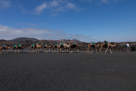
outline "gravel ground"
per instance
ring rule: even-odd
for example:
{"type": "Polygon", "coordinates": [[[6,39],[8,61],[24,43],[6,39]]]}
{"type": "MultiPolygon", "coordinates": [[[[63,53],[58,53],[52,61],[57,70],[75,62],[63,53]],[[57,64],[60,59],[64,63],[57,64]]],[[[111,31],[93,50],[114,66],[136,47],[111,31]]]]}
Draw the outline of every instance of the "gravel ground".
{"type": "Polygon", "coordinates": [[[62,54],[54,53],[11,53],[5,54],[7,53],[0,54],[0,91],[136,91],[136,52],[126,53],[120,52],[116,52],[112,54],[108,53],[106,54],[98,54],[76,53],[68,54],[70,53],[60,53],[62,54]]]}

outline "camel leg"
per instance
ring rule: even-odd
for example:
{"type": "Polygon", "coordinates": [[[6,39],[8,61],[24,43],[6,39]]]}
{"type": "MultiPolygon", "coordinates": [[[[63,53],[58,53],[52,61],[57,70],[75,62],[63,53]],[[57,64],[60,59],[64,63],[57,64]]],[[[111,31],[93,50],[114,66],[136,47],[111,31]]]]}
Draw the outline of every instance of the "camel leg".
{"type": "Polygon", "coordinates": [[[67,51],[68,53],[68,48],[67,51]]]}
{"type": "Polygon", "coordinates": [[[37,49],[34,49],[34,52],[37,53],[37,49]]]}
{"type": "Polygon", "coordinates": [[[77,49],[78,54],[79,53],[79,49],[77,49]]]}
{"type": "Polygon", "coordinates": [[[46,48],[44,48],[44,52],[46,53],[46,48]]]}
{"type": "Polygon", "coordinates": [[[12,54],[13,52],[13,47],[11,50],[12,54]]]}
{"type": "Polygon", "coordinates": [[[109,49],[111,54],[112,54],[112,53],[111,49],[109,49]]]}
{"type": "Polygon", "coordinates": [[[51,52],[53,52],[53,48],[51,48],[51,52]]]}
{"type": "Polygon", "coordinates": [[[50,53],[50,47],[48,52],[50,53]]]}
{"type": "Polygon", "coordinates": [[[44,48],[43,47],[42,54],[44,52],[44,48]]]}
{"type": "Polygon", "coordinates": [[[63,48],[62,50],[61,48],[61,54],[62,52],[63,48]]]}
{"type": "Polygon", "coordinates": [[[40,47],[38,50],[38,53],[40,53],[40,47]]]}
{"type": "Polygon", "coordinates": [[[72,53],[73,48],[72,50],[71,48],[70,53],[72,53]]]}
{"type": "Polygon", "coordinates": [[[106,54],[109,48],[108,46],[105,52],[105,54],[106,54]]]}
{"type": "Polygon", "coordinates": [[[62,53],[62,49],[60,47],[60,53],[62,53]]]}
{"type": "Polygon", "coordinates": [[[2,54],[2,49],[0,49],[0,53],[2,54]]]}
{"type": "Polygon", "coordinates": [[[15,53],[15,49],[12,49],[12,52],[15,53]]]}
{"type": "Polygon", "coordinates": [[[87,52],[90,54],[89,48],[87,48],[87,52]]]}
{"type": "Polygon", "coordinates": [[[38,48],[34,49],[34,52],[37,53],[37,49],[38,48]]]}
{"type": "Polygon", "coordinates": [[[97,47],[96,49],[96,53],[98,54],[97,47]]]}
{"type": "Polygon", "coordinates": [[[45,49],[43,47],[42,53],[46,52],[44,51],[45,49]]]}
{"type": "Polygon", "coordinates": [[[54,52],[57,52],[57,49],[54,48],[54,52]]]}
{"type": "Polygon", "coordinates": [[[86,50],[87,53],[89,53],[88,48],[86,50]]]}
{"type": "Polygon", "coordinates": [[[41,48],[40,46],[40,51],[38,52],[41,52],[41,48]]]}
{"type": "Polygon", "coordinates": [[[38,54],[40,50],[38,47],[38,54]]]}
{"type": "Polygon", "coordinates": [[[66,52],[66,47],[65,49],[65,54],[66,52]]]}
{"type": "Polygon", "coordinates": [[[8,49],[7,52],[8,54],[8,49]]]}
{"type": "Polygon", "coordinates": [[[36,53],[38,53],[38,49],[36,49],[36,53]]]}
{"type": "Polygon", "coordinates": [[[37,53],[39,53],[39,49],[38,47],[37,53]]]}
{"type": "Polygon", "coordinates": [[[99,49],[100,53],[102,53],[101,50],[101,48],[99,49]]]}
{"type": "Polygon", "coordinates": [[[93,48],[91,52],[92,54],[93,52],[93,48]]]}
{"type": "Polygon", "coordinates": [[[59,49],[57,47],[57,53],[59,53],[59,49]]]}

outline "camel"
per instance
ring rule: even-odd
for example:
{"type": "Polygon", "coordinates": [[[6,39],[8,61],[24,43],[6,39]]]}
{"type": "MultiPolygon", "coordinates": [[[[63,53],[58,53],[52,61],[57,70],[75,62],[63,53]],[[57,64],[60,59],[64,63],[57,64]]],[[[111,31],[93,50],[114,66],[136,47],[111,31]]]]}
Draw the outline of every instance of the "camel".
{"type": "Polygon", "coordinates": [[[3,47],[1,45],[0,47],[0,53],[2,53],[2,51],[3,47]]]}
{"type": "Polygon", "coordinates": [[[4,44],[2,50],[5,50],[6,54],[7,53],[9,52],[7,51],[10,47],[11,49],[11,46],[5,45],[4,44]]]}
{"type": "Polygon", "coordinates": [[[52,46],[52,50],[55,50],[55,48],[58,54],[59,52],[60,46],[61,45],[57,43],[52,46]]]}
{"type": "Polygon", "coordinates": [[[60,53],[62,53],[62,49],[66,50],[65,51],[65,54],[67,50],[70,49],[70,45],[72,44],[68,43],[70,44],[66,44],[65,42],[62,42],[60,45],[60,53]]]}
{"type": "Polygon", "coordinates": [[[43,44],[44,43],[39,44],[38,42],[36,45],[37,51],[39,54],[39,50],[40,48],[40,52],[43,44]]]}
{"type": "Polygon", "coordinates": [[[16,45],[16,43],[12,48],[12,52],[16,53],[16,52],[20,53],[19,52],[23,51],[24,47],[25,48],[27,47],[20,44],[16,45]],[[15,50],[15,51],[14,52],[14,50],[15,50]]]}
{"type": "Polygon", "coordinates": [[[35,51],[36,47],[37,42],[36,44],[32,44],[30,47],[30,52],[31,50],[35,51]]]}
{"type": "Polygon", "coordinates": [[[19,43],[17,47],[18,53],[22,51],[24,51],[22,50],[28,46],[24,46],[20,44],[19,43]]]}
{"type": "Polygon", "coordinates": [[[103,53],[101,52],[102,48],[106,48],[105,53],[106,54],[109,48],[110,53],[112,53],[111,48],[115,47],[116,45],[116,43],[112,44],[107,42],[108,41],[104,41],[104,42],[100,44],[100,52],[103,53]]]}
{"type": "Polygon", "coordinates": [[[70,53],[72,53],[71,50],[73,50],[75,48],[79,54],[79,47],[83,46],[83,42],[81,45],[75,42],[76,43],[71,42],[70,45],[70,53]]]}
{"type": "Polygon", "coordinates": [[[18,48],[16,44],[12,46],[12,52],[16,53],[17,49],[18,48]],[[14,50],[15,50],[15,51],[14,52],[14,50]]]}
{"type": "Polygon", "coordinates": [[[93,50],[96,49],[96,53],[98,54],[97,48],[99,48],[100,44],[98,43],[92,42],[88,44],[88,48],[86,49],[89,54],[91,52],[89,51],[91,47],[92,50],[91,53],[93,53],[93,50]]]}
{"type": "Polygon", "coordinates": [[[50,51],[51,46],[52,48],[52,44],[50,45],[44,44],[43,47],[43,52],[47,53],[46,52],[45,50],[47,47],[49,53],[50,51]]]}

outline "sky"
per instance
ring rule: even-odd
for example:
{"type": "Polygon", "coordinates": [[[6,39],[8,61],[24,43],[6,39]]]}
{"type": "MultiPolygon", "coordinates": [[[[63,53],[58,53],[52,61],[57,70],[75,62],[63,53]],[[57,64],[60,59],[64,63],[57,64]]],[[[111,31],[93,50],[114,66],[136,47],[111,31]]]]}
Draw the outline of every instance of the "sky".
{"type": "Polygon", "coordinates": [[[13,39],[19,37],[27,37],[40,39],[49,40],[70,39],[77,39],[81,41],[87,42],[96,41],[102,41],[106,40],[112,42],[113,42],[136,41],[136,0],[0,0],[0,39],[4,39],[8,40],[13,39]]]}

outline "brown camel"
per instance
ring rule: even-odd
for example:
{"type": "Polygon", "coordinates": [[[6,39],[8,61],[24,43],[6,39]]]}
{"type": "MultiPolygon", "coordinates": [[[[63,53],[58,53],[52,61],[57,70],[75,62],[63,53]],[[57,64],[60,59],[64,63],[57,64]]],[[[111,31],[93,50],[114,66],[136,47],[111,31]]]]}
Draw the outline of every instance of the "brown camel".
{"type": "Polygon", "coordinates": [[[52,46],[52,52],[54,49],[57,53],[59,53],[60,45],[61,44],[57,43],[52,46]],[[55,50],[55,49],[56,49],[57,50],[55,50]]]}
{"type": "Polygon", "coordinates": [[[12,52],[16,53],[16,52],[20,53],[18,52],[24,51],[22,50],[28,46],[24,46],[20,44],[16,45],[16,43],[13,47],[12,45],[12,52]]]}
{"type": "Polygon", "coordinates": [[[12,47],[8,45],[3,45],[2,52],[4,49],[6,53],[8,53],[8,49],[12,47]]]}
{"type": "Polygon", "coordinates": [[[18,48],[18,46],[16,44],[12,46],[12,52],[15,53],[16,53],[16,52],[18,48]]]}
{"type": "Polygon", "coordinates": [[[0,53],[2,53],[2,51],[3,47],[1,45],[0,47],[0,53]]]}
{"type": "Polygon", "coordinates": [[[70,52],[71,54],[73,49],[75,48],[79,54],[79,47],[83,46],[83,41],[80,46],[80,44],[71,42],[70,45],[70,52]]]}
{"type": "Polygon", "coordinates": [[[65,42],[62,42],[60,45],[60,53],[62,53],[62,49],[66,50],[65,51],[65,54],[67,50],[70,49],[70,45],[72,44],[68,43],[70,44],[66,44],[65,42]]]}
{"type": "Polygon", "coordinates": [[[36,46],[37,42],[36,44],[32,44],[30,47],[30,52],[31,50],[35,51],[37,49],[36,46]]]}
{"type": "Polygon", "coordinates": [[[103,53],[101,52],[102,48],[106,48],[105,53],[106,54],[109,48],[110,53],[112,53],[111,48],[115,47],[116,45],[116,43],[112,44],[107,42],[108,41],[104,41],[104,42],[100,44],[100,52],[103,53]]]}
{"type": "Polygon", "coordinates": [[[47,53],[46,52],[46,47],[48,50],[49,53],[50,51],[51,46],[52,48],[52,43],[51,45],[45,44],[43,46],[43,52],[47,53]]]}
{"type": "Polygon", "coordinates": [[[28,46],[25,46],[20,44],[19,43],[17,47],[18,53],[22,51],[24,51],[22,50],[28,46]]]}
{"type": "Polygon", "coordinates": [[[37,50],[38,54],[40,49],[40,52],[43,44],[44,43],[39,44],[38,42],[36,45],[37,50]]]}
{"type": "Polygon", "coordinates": [[[90,51],[90,47],[92,49],[91,53],[93,53],[94,48],[95,49],[97,54],[98,54],[97,48],[99,48],[100,44],[98,43],[92,42],[88,44],[88,48],[86,49],[88,53],[90,53],[89,49],[90,51]]]}

